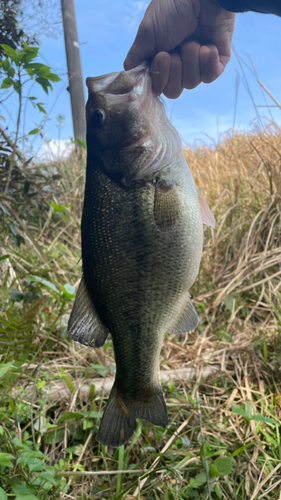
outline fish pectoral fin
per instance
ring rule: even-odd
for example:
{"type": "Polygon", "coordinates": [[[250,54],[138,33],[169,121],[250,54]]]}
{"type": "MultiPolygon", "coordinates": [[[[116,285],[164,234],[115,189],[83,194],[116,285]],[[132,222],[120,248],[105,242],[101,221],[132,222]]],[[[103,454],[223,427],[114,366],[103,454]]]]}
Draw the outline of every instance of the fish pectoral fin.
{"type": "Polygon", "coordinates": [[[87,346],[96,347],[100,347],[104,344],[109,332],[107,328],[103,324],[100,319],[86,287],[84,277],[82,277],[76,296],[73,308],[68,323],[68,333],[71,339],[87,346]]]}
{"type": "Polygon", "coordinates": [[[213,214],[207,202],[202,194],[198,188],[197,187],[197,191],[199,203],[201,214],[202,220],[205,225],[215,228],[216,224],[216,222],[213,214]]]}
{"type": "Polygon", "coordinates": [[[162,390],[160,386],[156,387],[154,391],[150,391],[149,395],[144,394],[143,398],[139,399],[124,398],[119,392],[115,384],[114,384],[106,407],[103,415],[97,437],[98,441],[105,445],[113,447],[118,447],[124,444],[130,439],[136,428],[136,417],[147,420],[155,425],[166,427],[168,424],[168,414],[162,390]]]}
{"type": "Polygon", "coordinates": [[[180,216],[181,210],[181,205],[179,199],[177,190],[177,186],[175,183],[166,181],[159,178],[156,182],[154,204],[154,216],[157,226],[162,230],[170,228],[176,223],[180,216]]]}
{"type": "Polygon", "coordinates": [[[190,297],[188,296],[187,302],[184,307],[176,323],[172,329],[169,333],[174,334],[179,334],[188,332],[194,330],[198,325],[200,321],[199,317],[190,297]]]}

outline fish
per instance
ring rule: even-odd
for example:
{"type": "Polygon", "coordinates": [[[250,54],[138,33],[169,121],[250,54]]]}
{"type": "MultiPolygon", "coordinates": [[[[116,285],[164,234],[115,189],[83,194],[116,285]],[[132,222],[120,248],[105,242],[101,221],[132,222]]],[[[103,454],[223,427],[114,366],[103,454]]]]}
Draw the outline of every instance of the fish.
{"type": "Polygon", "coordinates": [[[116,72],[96,77],[89,77],[86,81],[89,93],[86,108],[86,125],[87,159],[84,204],[81,227],[83,273],[68,324],[68,334],[74,341],[99,349],[111,333],[116,364],[115,381],[103,414],[97,437],[102,444],[117,448],[128,441],[136,429],[136,419],[144,419],[157,426],[167,427],[168,415],[163,393],[158,377],[160,351],[166,334],[181,334],[195,329],[200,321],[189,292],[198,275],[203,243],[203,223],[214,226],[214,217],[203,196],[197,188],[184,156],[179,135],[167,117],[163,103],[153,94],[149,66],[144,64],[132,70],[116,72]]]}

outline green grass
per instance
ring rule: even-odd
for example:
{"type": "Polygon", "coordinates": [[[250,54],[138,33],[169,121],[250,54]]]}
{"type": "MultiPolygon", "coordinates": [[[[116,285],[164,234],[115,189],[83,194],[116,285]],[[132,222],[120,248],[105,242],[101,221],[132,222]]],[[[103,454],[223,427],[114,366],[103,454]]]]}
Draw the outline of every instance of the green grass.
{"type": "Polygon", "coordinates": [[[163,385],[170,419],[170,425],[164,430],[139,420],[136,433],[127,445],[116,450],[99,445],[96,436],[108,391],[102,392],[101,381],[114,376],[115,366],[111,339],[107,341],[104,348],[95,350],[74,344],[67,336],[67,322],[81,273],[79,227],[82,207],[85,160],[83,154],[48,167],[52,175],[46,175],[46,166],[27,168],[17,182],[12,171],[12,184],[17,190],[4,196],[0,186],[0,279],[1,283],[0,318],[0,500],[106,499],[131,498],[154,500],[217,499],[253,500],[263,498],[280,500],[281,478],[281,445],[280,440],[281,406],[280,268],[281,247],[280,196],[278,171],[281,136],[273,133],[268,135],[235,136],[226,140],[214,150],[203,148],[185,151],[199,187],[215,210],[217,230],[206,230],[203,264],[192,292],[201,321],[199,328],[194,332],[176,337],[167,336],[161,354],[161,370],[174,373],[163,385]],[[26,178],[32,187],[25,194],[26,178]],[[187,375],[179,377],[179,369],[187,375]]]}

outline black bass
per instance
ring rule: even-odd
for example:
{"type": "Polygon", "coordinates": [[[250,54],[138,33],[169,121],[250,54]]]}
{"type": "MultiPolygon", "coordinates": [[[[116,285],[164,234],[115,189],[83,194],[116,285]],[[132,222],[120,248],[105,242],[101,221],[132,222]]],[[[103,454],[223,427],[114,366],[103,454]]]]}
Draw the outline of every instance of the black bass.
{"type": "Polygon", "coordinates": [[[116,448],[128,440],[136,428],[136,418],[146,419],[153,424],[165,427],[168,423],[168,416],[162,390],[158,380],[159,355],[166,333],[178,334],[192,330],[199,324],[199,318],[190,298],[189,290],[198,275],[203,243],[203,222],[214,226],[214,218],[206,202],[196,186],[183,154],[179,135],[167,118],[162,102],[152,94],[149,69],[143,65],[133,70],[118,72],[87,79],[89,94],[86,110],[87,120],[87,164],[85,194],[82,222],[82,250],[83,274],[69,322],[69,334],[72,339],[88,346],[101,347],[111,332],[116,362],[116,378],[99,428],[98,441],[116,448]]]}

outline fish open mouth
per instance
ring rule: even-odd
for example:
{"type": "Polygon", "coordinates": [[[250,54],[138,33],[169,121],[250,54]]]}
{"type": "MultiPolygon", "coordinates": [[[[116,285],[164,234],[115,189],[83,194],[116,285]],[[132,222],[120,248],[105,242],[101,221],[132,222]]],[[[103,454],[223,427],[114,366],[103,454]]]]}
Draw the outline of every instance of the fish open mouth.
{"type": "MultiPolygon", "coordinates": [[[[88,77],[86,80],[86,84],[90,93],[95,93],[104,95],[108,105],[111,105],[132,102],[144,93],[144,85],[148,85],[148,79],[145,78],[149,70],[146,64],[143,64],[132,70],[128,71],[114,72],[96,77],[88,77]]],[[[149,78],[149,83],[151,84],[149,78]]]]}

